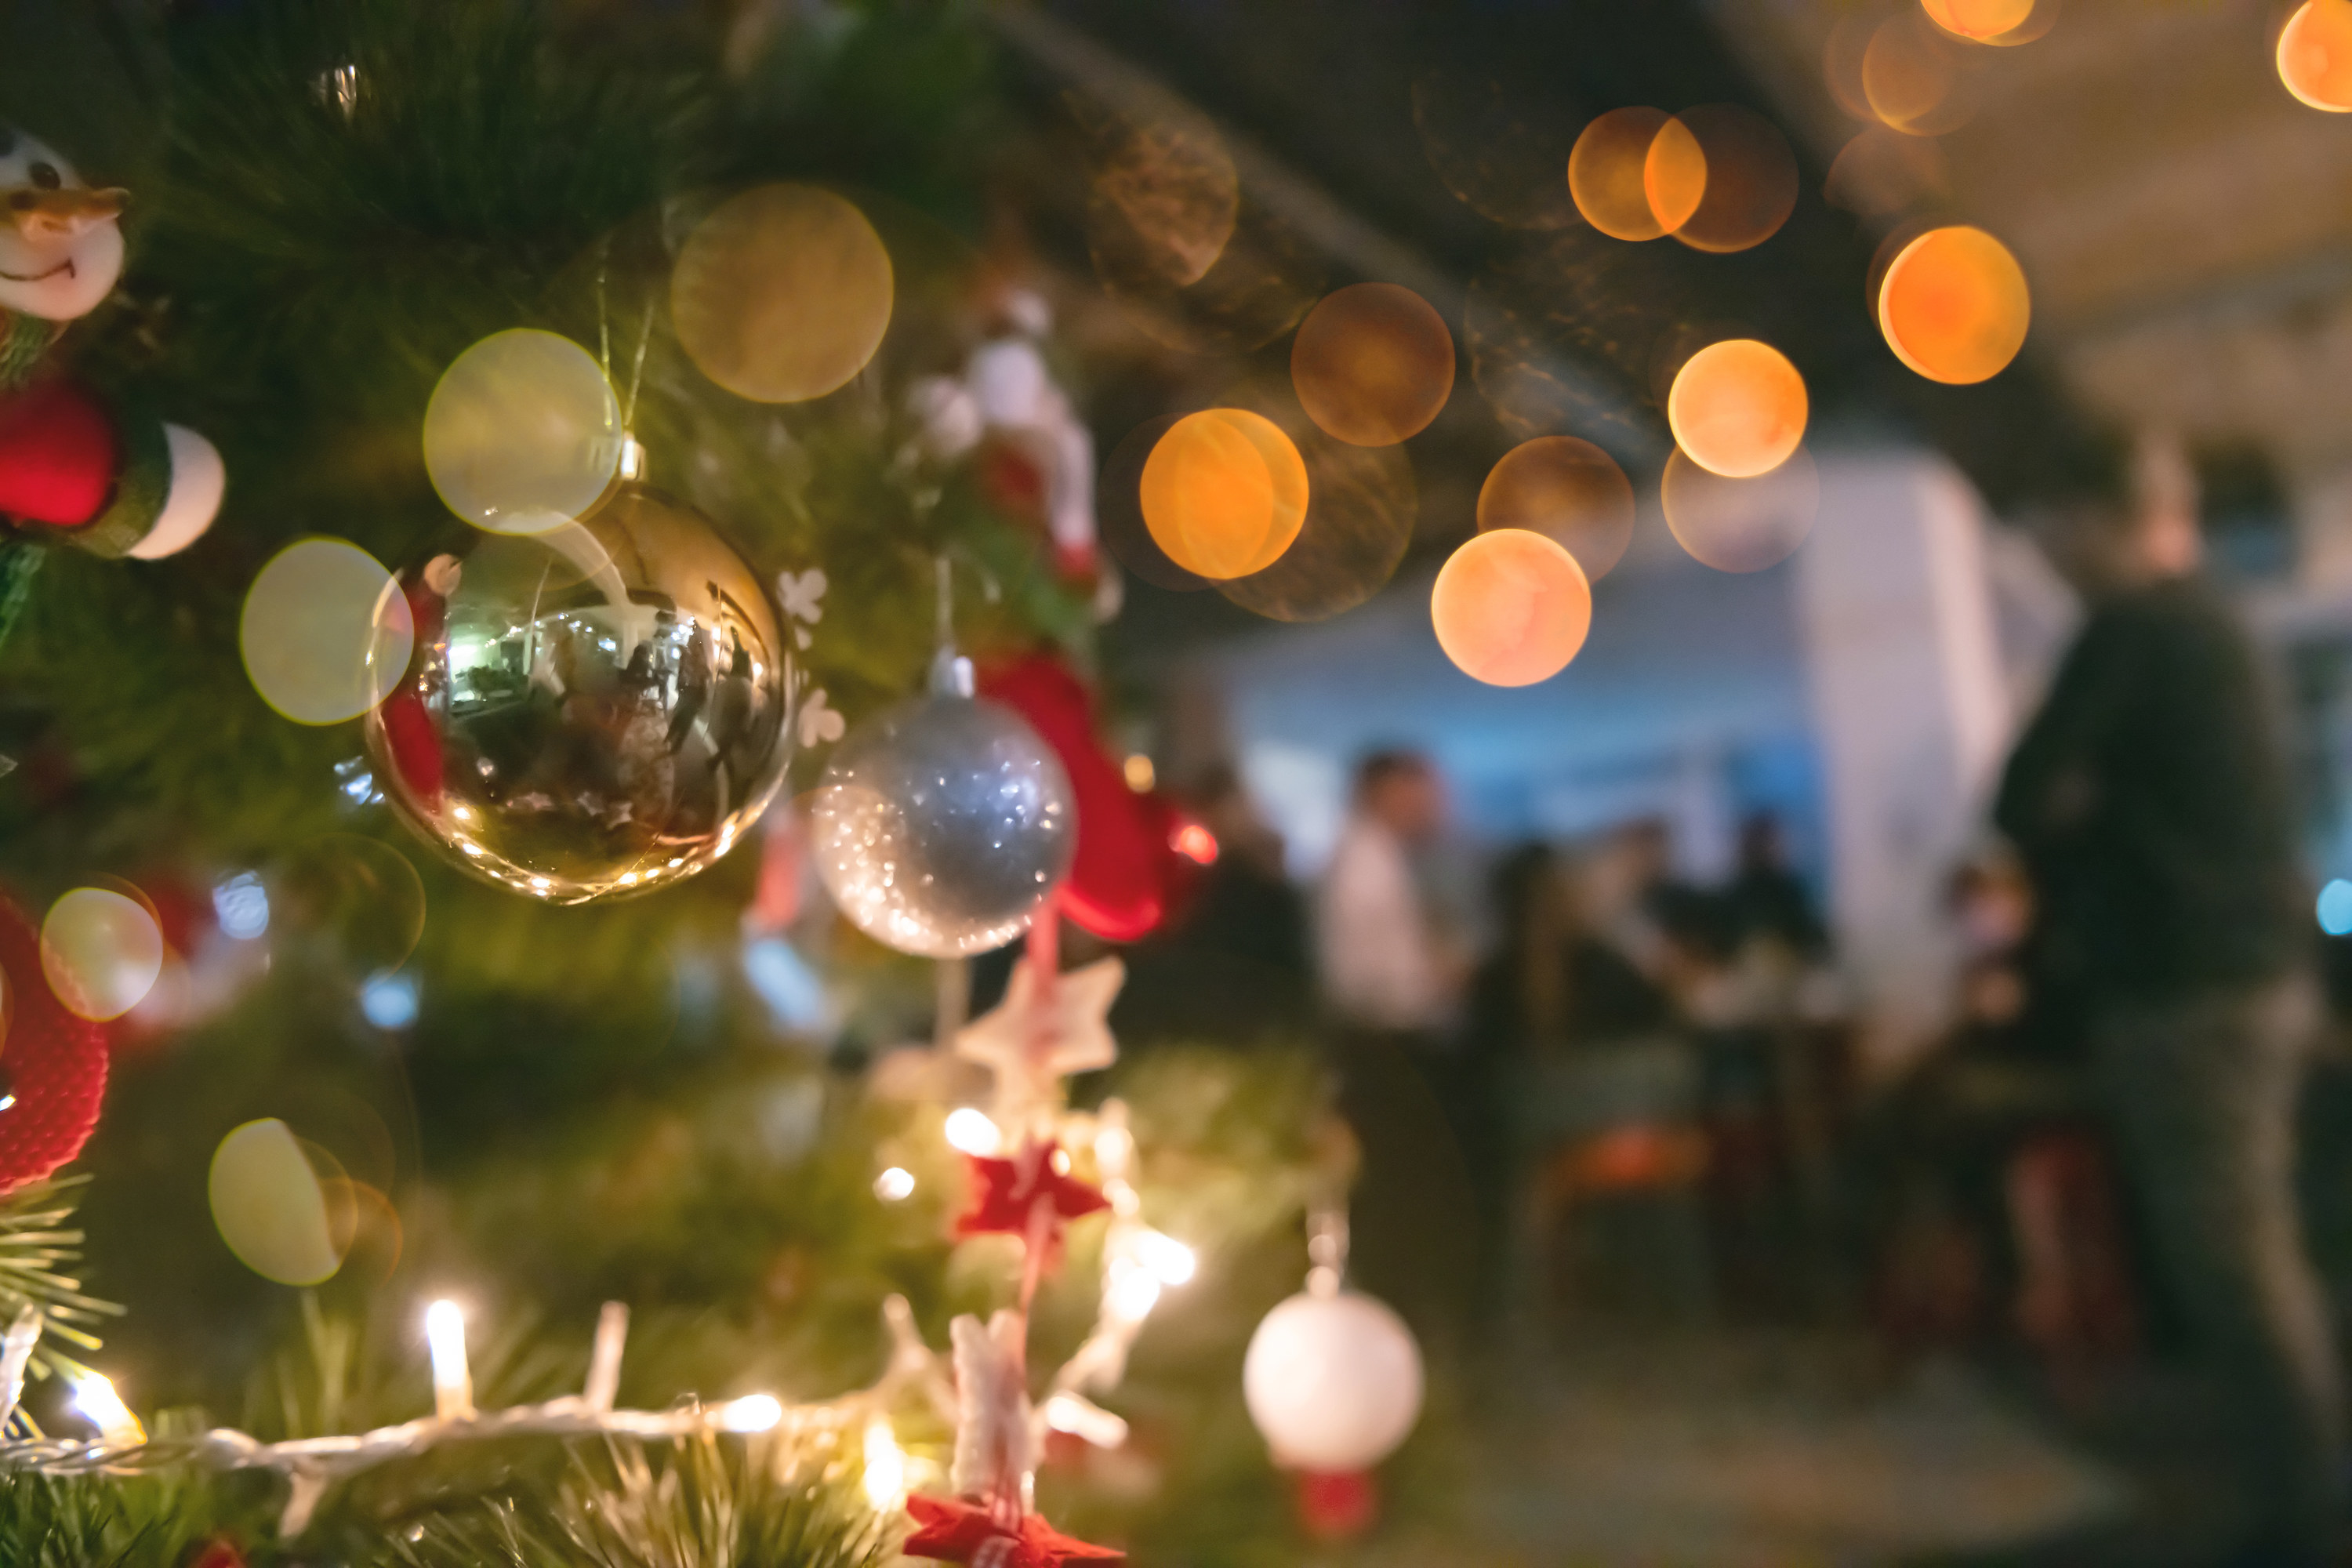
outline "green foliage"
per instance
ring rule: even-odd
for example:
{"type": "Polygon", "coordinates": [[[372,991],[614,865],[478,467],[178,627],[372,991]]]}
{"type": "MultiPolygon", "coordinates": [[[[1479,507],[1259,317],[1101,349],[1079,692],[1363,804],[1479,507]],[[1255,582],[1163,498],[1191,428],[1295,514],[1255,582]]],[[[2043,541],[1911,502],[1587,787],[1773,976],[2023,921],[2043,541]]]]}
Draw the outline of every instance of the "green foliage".
{"type": "Polygon", "coordinates": [[[775,1463],[761,1443],[749,1453],[706,1436],[661,1451],[615,1442],[600,1459],[576,1455],[572,1476],[554,1494],[489,1500],[471,1510],[439,1516],[397,1533],[378,1562],[401,1568],[871,1568],[891,1557],[895,1530],[842,1486],[810,1482],[775,1463]]]}
{"type": "Polygon", "coordinates": [[[0,1473],[0,1559],[14,1568],[184,1568],[209,1540],[233,1533],[242,1535],[254,1523],[253,1516],[221,1512],[229,1492],[210,1477],[89,1477],[51,1478],[0,1473]]]}
{"type": "Polygon", "coordinates": [[[0,1197],[0,1325],[15,1321],[25,1310],[37,1310],[45,1321],[27,1367],[37,1376],[75,1375],[88,1369],[53,1342],[60,1340],[84,1351],[95,1351],[102,1343],[89,1327],[103,1318],[121,1314],[121,1306],[83,1294],[79,1280],[59,1271],[74,1268],[81,1258],[82,1231],[63,1228],[73,1216],[86,1175],[27,1184],[0,1197]]]}

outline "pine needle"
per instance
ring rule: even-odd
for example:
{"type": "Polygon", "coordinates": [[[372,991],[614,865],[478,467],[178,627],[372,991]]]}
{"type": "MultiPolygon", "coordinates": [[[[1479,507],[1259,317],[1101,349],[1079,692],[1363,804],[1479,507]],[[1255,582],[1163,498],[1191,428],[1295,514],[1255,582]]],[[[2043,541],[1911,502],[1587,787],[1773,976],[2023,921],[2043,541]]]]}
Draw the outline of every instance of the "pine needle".
{"type": "Polygon", "coordinates": [[[412,1524],[394,1541],[388,1563],[403,1568],[876,1568],[896,1553],[893,1525],[839,1485],[776,1479],[776,1472],[705,1438],[683,1442],[657,1458],[635,1443],[614,1442],[601,1462],[577,1457],[572,1478],[552,1496],[507,1497],[412,1524]]]}

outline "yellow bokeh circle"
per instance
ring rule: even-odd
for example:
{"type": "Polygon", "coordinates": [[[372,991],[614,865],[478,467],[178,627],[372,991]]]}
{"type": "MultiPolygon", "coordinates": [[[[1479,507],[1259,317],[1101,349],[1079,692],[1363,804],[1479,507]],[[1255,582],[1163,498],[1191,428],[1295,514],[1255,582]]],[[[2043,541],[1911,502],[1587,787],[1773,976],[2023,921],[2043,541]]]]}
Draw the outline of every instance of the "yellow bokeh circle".
{"type": "Polygon", "coordinates": [[[1289,437],[1264,416],[1238,408],[1212,408],[1181,418],[1160,437],[1145,464],[1140,485],[1141,512],[1152,539],[1175,564],[1201,577],[1219,582],[1249,575],[1273,564],[1299,535],[1309,499],[1306,464],[1289,437]]]}
{"type": "Polygon", "coordinates": [[[1489,685],[1519,687],[1547,679],[1567,667],[1582,647],[1591,625],[1591,592],[1584,572],[1563,546],[1542,534],[1507,527],[1476,534],[1461,545],[1441,570],[1432,591],[1432,623],[1442,649],[1465,674],[1489,685]]]}
{"type": "Polygon", "coordinates": [[[1790,458],[1802,439],[1810,414],[1803,378],[1780,351],[1754,339],[1733,339],[1707,345],[1685,363],[1675,378],[1668,397],[1668,421],[1679,447],[1701,467],[1726,478],[1748,478],[1767,473],[1790,458]]]}
{"type": "Polygon", "coordinates": [[[620,414],[608,379],[588,351],[560,334],[533,329],[518,329],[496,333],[467,349],[446,370],[429,403],[422,433],[427,474],[449,510],[474,525],[494,532],[532,534],[570,522],[594,504],[614,479],[621,454],[620,414]]]}
{"type": "Polygon", "coordinates": [[[2291,94],[2306,106],[2330,112],[2352,111],[2352,0],[2307,0],[2291,15],[2279,37],[2275,58],[2279,78],[2291,94]]]}
{"type": "Polygon", "coordinates": [[[349,1195],[333,1192],[341,1173],[321,1173],[312,1153],[281,1120],[271,1118],[245,1122],[227,1134],[216,1149],[208,1172],[207,1194],[214,1221],[225,1244],[248,1268],[278,1283],[304,1287],[322,1283],[340,1270],[349,1241],[349,1226],[336,1225],[337,1199],[349,1207],[349,1195]]]}
{"type": "Polygon", "coordinates": [[[2031,318],[2030,292],[2021,269],[2008,249],[1985,231],[1965,225],[1930,230],[1905,245],[1888,267],[1878,289],[1878,320],[1886,342],[1906,365],[1925,377],[1946,384],[1967,384],[1986,381],[2011,363],[2025,341],[2031,318]]]}
{"type": "Polygon", "coordinates": [[[374,708],[401,679],[414,647],[414,624],[409,605],[384,568],[364,551],[344,540],[320,537],[296,541],[266,563],[248,590],[240,620],[240,648],[249,678],[265,701],[281,715],[302,724],[327,725],[358,717],[374,708]]]}
{"type": "Polygon", "coordinates": [[[1422,431],[1438,416],[1450,395],[1456,372],[1454,338],[1437,310],[1414,291],[1391,283],[1368,282],[1341,289],[1319,302],[1300,325],[1292,348],[1292,376],[1300,405],[1318,426],[1336,439],[1364,447],[1390,446],[1422,431]]]}
{"type": "Polygon", "coordinates": [[[814,186],[786,184],[761,186],[730,198],[697,225],[681,249],[672,276],[671,304],[678,341],[698,367],[715,384],[752,402],[786,404],[824,396],[849,383],[873,358],[891,321],[896,280],[889,254],[869,219],[848,199],[814,186]]]}
{"type": "Polygon", "coordinates": [[[118,1017],[138,1005],[152,989],[163,970],[166,945],[152,912],[136,900],[109,889],[82,886],[65,893],[50,907],[40,931],[39,950],[44,975],[56,996],[68,1009],[87,1019],[104,1020],[118,1017]]]}

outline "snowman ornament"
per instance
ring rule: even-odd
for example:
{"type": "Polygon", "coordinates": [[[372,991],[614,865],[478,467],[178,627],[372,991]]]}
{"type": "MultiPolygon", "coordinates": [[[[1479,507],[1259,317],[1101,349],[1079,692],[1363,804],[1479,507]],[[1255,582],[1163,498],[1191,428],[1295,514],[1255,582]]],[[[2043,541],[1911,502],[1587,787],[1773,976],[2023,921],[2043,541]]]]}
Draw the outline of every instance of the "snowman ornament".
{"type": "Polygon", "coordinates": [[[123,266],[124,244],[119,222],[127,193],[89,187],[64,157],[30,135],[0,122],[0,552],[12,542],[68,543],[100,555],[157,559],[184,549],[208,529],[221,503],[226,476],[218,451],[203,436],[100,396],[55,366],[48,353],[70,322],[90,312],[111,293],[123,266]]]}

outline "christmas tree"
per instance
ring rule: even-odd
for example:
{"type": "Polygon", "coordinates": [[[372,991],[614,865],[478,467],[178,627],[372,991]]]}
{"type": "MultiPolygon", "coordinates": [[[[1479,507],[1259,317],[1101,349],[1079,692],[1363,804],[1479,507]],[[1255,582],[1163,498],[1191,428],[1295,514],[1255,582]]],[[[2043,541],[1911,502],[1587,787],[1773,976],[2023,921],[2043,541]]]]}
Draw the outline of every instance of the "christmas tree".
{"type": "MultiPolygon", "coordinates": [[[[156,11],[57,3],[0,12],[0,106],[42,223],[125,237],[120,287],[83,312],[8,315],[14,385],[76,388],[92,470],[6,491],[0,800],[11,1086],[51,1137],[0,1131],[16,1182],[69,1155],[110,1074],[96,1134],[59,1179],[15,1186],[0,1232],[0,1292],[25,1388],[0,1479],[0,1558],[26,1563],[866,1564],[907,1547],[986,1562],[1060,1562],[1096,1540],[1207,1562],[1288,1561],[1297,1550],[1284,1484],[1242,1409],[1246,1332],[1303,1273],[1301,1218],[1339,1194],[1318,1067],[1298,1045],[1164,1047],[1079,1081],[1073,1116],[1059,1073],[1002,1058],[984,1144],[945,1125],[991,1079],[950,1054],[884,1052],[934,1027],[934,972],[800,898],[795,795],[815,784],[832,741],[975,658],[1088,671],[1096,584],[998,447],[950,438],[935,396],[1019,310],[990,192],[1003,102],[988,43],[963,5],[886,1],[704,9],[472,0],[257,1],[156,11]],[[428,668],[495,607],[500,562],[554,548],[468,511],[463,479],[534,450],[532,428],[482,426],[499,382],[436,467],[434,422],[499,343],[590,369],[589,417],[612,423],[587,525],[734,552],[753,588],[734,593],[735,641],[710,646],[648,610],[650,658],[590,679],[588,637],[428,668]],[[830,384],[746,385],[739,352],[761,329],[683,279],[814,214],[880,245],[887,328],[830,384]],[[511,837],[465,841],[414,773],[423,712],[530,699],[546,710],[478,760],[511,837]],[[342,710],[304,629],[358,561],[397,577],[359,634],[382,682],[342,710]],[[1051,1441],[1032,1512],[964,1476],[988,1388],[1051,1441]],[[204,496],[203,449],[227,475],[217,521],[194,548],[149,561],[204,496]],[[692,844],[646,821],[645,791],[715,799],[692,844]],[[988,1517],[898,1511],[907,1491],[949,1494],[951,1479],[988,1517]],[[47,512],[95,481],[112,523],[47,512]],[[612,756],[551,752],[545,734],[615,736],[612,756]],[[560,830],[576,879],[530,869],[560,830]],[[107,999],[152,931],[148,984],[107,999]],[[1004,1213],[966,1213],[968,1163],[1004,1213]],[[486,845],[510,886],[454,864],[486,845]]],[[[728,593],[703,557],[643,565],[728,593]]],[[[1061,991],[1045,942],[1024,973],[1061,991]]]]}

